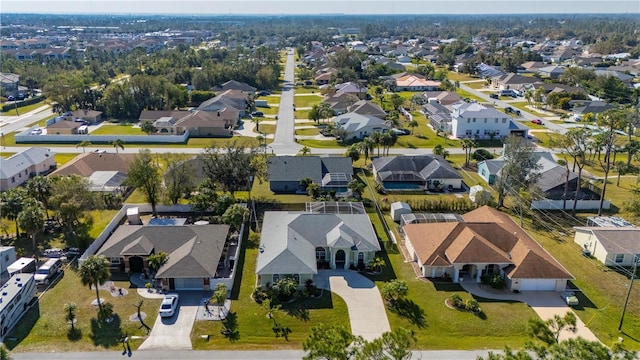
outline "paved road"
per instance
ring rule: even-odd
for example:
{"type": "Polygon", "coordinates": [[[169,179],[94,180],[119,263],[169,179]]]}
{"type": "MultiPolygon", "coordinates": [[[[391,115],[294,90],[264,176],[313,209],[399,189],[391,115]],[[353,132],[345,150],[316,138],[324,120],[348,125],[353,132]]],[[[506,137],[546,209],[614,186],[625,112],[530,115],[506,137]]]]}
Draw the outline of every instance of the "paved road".
{"type": "Polygon", "coordinates": [[[161,318],[159,315],[149,336],[140,346],[138,350],[190,350],[192,347],[190,336],[202,295],[202,292],[179,292],[180,298],[180,306],[177,314],[170,318],[161,318]]]}
{"type": "Polygon", "coordinates": [[[361,275],[356,272],[345,270],[321,270],[314,278],[314,282],[320,287],[332,291],[343,299],[347,305],[352,334],[361,336],[368,341],[378,338],[385,332],[391,331],[386,312],[379,290],[372,281],[361,275]]]}
{"type": "Polygon", "coordinates": [[[293,51],[288,50],[284,74],[284,82],[281,95],[276,130],[274,140],[269,146],[274,152],[280,155],[293,155],[297,154],[301,147],[295,141],[294,133],[295,123],[294,113],[293,109],[294,103],[295,60],[293,51]]]}
{"type": "Polygon", "coordinates": [[[52,115],[51,106],[47,105],[44,105],[40,107],[29,112],[22,114],[18,116],[0,116],[0,131],[5,134],[17,131],[25,127],[30,124],[37,122],[43,119],[52,115]]]}
{"type": "MultiPolygon", "coordinates": [[[[276,351],[133,351],[130,357],[135,359],[156,360],[174,360],[178,359],[201,360],[219,359],[230,360],[252,360],[256,359],[263,360],[301,360],[305,354],[302,350],[278,350],[276,351]]],[[[122,355],[121,351],[98,351],[96,352],[52,353],[14,353],[10,355],[15,360],[110,360],[128,357],[122,355]]],[[[444,351],[414,351],[412,359],[457,360],[473,360],[480,356],[486,356],[489,350],[457,351],[444,351]]]]}

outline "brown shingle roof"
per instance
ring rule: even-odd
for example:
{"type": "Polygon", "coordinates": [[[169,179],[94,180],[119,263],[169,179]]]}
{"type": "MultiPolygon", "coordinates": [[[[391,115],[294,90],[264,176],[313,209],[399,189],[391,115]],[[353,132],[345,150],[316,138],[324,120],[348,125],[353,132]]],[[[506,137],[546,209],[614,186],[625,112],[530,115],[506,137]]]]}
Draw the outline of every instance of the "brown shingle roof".
{"type": "Polygon", "coordinates": [[[88,177],[96,171],[118,171],[126,174],[135,157],[135,154],[101,153],[92,152],[79,155],[71,161],[59,168],[54,172],[51,175],[67,176],[73,174],[88,177]]]}
{"type": "Polygon", "coordinates": [[[422,265],[433,266],[447,266],[455,263],[459,264],[476,263],[512,263],[513,265],[506,269],[509,278],[536,278],[541,279],[548,278],[573,279],[572,275],[507,215],[489,207],[485,206],[463,215],[466,223],[443,223],[409,224],[404,227],[404,231],[407,237],[421,261],[422,265]]]}
{"type": "Polygon", "coordinates": [[[70,121],[59,121],[57,122],[47,126],[47,129],[71,129],[78,128],[83,125],[82,124],[82,123],[70,121]]]}

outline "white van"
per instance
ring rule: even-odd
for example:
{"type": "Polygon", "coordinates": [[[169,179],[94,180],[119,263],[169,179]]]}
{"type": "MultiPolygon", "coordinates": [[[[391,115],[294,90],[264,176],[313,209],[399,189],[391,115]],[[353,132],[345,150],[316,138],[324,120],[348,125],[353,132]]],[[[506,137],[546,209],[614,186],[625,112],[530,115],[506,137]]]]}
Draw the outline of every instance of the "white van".
{"type": "Polygon", "coordinates": [[[39,267],[34,277],[36,285],[48,285],[52,279],[56,277],[61,270],[62,261],[58,258],[52,258],[39,267]]]}

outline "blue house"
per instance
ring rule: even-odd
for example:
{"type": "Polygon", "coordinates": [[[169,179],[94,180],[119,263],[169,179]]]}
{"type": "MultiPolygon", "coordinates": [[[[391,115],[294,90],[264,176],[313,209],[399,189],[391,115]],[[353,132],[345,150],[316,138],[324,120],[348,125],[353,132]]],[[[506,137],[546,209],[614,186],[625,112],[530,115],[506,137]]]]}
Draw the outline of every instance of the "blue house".
{"type": "Polygon", "coordinates": [[[339,193],[348,191],[347,184],[352,180],[353,172],[353,168],[351,158],[347,157],[292,156],[277,156],[268,158],[267,167],[269,186],[270,190],[275,193],[306,193],[306,190],[299,185],[301,180],[307,178],[311,179],[313,183],[319,184],[322,190],[334,190],[339,193]]]}
{"type": "Polygon", "coordinates": [[[499,159],[492,159],[488,160],[482,161],[477,164],[477,168],[478,168],[477,172],[489,185],[493,185],[495,182],[499,171],[503,166],[505,160],[499,159]]]}

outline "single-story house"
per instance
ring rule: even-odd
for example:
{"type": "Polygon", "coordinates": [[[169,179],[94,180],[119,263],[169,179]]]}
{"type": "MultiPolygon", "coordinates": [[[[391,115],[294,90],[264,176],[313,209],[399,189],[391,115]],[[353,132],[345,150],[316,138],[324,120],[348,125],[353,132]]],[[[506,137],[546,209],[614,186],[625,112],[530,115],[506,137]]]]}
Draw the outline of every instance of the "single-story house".
{"type": "Polygon", "coordinates": [[[594,115],[593,120],[597,119],[597,116],[601,113],[605,111],[613,108],[613,106],[606,102],[602,101],[589,101],[578,100],[570,102],[573,104],[572,114],[573,112],[573,118],[577,120],[581,120],[583,115],[590,113],[594,115]]]}
{"type": "Polygon", "coordinates": [[[56,168],[55,154],[46,148],[38,147],[33,147],[24,150],[9,157],[0,157],[0,191],[5,191],[19,186],[25,183],[34,176],[46,174],[56,168]]]}
{"type": "Polygon", "coordinates": [[[632,266],[635,261],[640,261],[640,228],[631,226],[627,227],[574,227],[575,232],[574,242],[581,246],[586,253],[594,257],[607,266],[632,266]]]}
{"type": "Polygon", "coordinates": [[[99,123],[102,119],[102,112],[94,110],[86,109],[79,109],[77,110],[72,112],[74,118],[76,119],[80,119],[86,121],[90,124],[95,124],[99,123]]]}
{"type": "Polygon", "coordinates": [[[356,96],[360,99],[365,99],[367,94],[367,87],[361,84],[352,82],[348,82],[335,85],[335,90],[336,94],[352,94],[356,96]]]}
{"type": "Polygon", "coordinates": [[[205,111],[197,110],[184,117],[180,118],[175,122],[176,134],[182,135],[188,130],[190,137],[229,137],[233,135],[233,130],[240,118],[238,110],[231,107],[227,107],[214,111],[205,111]]]}
{"type": "Polygon", "coordinates": [[[233,80],[230,80],[222,84],[213,88],[213,91],[220,91],[233,90],[243,92],[250,95],[256,92],[257,88],[256,88],[245,83],[233,80]]]}
{"type": "Polygon", "coordinates": [[[249,95],[247,92],[239,90],[226,90],[223,92],[219,93],[214,97],[205,101],[198,106],[197,110],[216,112],[226,108],[237,110],[239,118],[246,116],[246,110],[249,103],[249,95]]]}
{"type": "Polygon", "coordinates": [[[373,159],[372,164],[373,175],[375,180],[388,190],[459,190],[463,188],[462,176],[441,156],[437,155],[428,155],[408,156],[401,155],[393,157],[382,157],[373,159]]]}
{"type": "Polygon", "coordinates": [[[374,132],[378,132],[382,133],[388,131],[391,127],[390,123],[377,117],[370,115],[363,115],[351,112],[334,117],[334,122],[336,127],[346,131],[345,140],[360,140],[368,136],[371,136],[374,132]]]}
{"type": "Polygon", "coordinates": [[[347,111],[363,115],[369,115],[374,116],[380,118],[386,118],[387,114],[381,107],[374,103],[370,101],[364,100],[359,100],[348,107],[347,111]]]}
{"type": "Polygon", "coordinates": [[[432,91],[440,89],[441,85],[441,82],[427,79],[422,75],[410,74],[404,74],[399,77],[392,76],[395,80],[395,91],[432,91]]]}
{"type": "Polygon", "coordinates": [[[480,282],[483,275],[498,274],[504,278],[508,289],[512,291],[565,291],[568,280],[575,279],[565,268],[521,228],[506,214],[487,206],[483,206],[463,215],[464,222],[427,223],[412,223],[404,226],[405,244],[409,254],[420,268],[423,276],[428,278],[449,277],[455,283],[471,281],[480,282]]]}
{"type": "Polygon", "coordinates": [[[148,256],[162,252],[168,253],[168,259],[158,270],[155,276],[155,280],[160,281],[164,290],[210,290],[213,279],[220,276],[217,273],[220,263],[226,259],[221,258],[229,235],[230,225],[120,225],[98,251],[96,255],[101,255],[110,260],[112,272],[120,272],[141,273],[149,270],[148,256]]]}
{"type": "Polygon", "coordinates": [[[538,73],[543,76],[554,79],[554,78],[558,78],[566,71],[565,67],[554,65],[549,66],[543,67],[538,69],[538,73]]]}
{"type": "Polygon", "coordinates": [[[78,130],[83,124],[79,122],[62,120],[53,123],[47,126],[47,134],[52,135],[74,135],[79,133],[78,130]]]}
{"type": "Polygon", "coordinates": [[[293,156],[274,156],[267,159],[267,170],[270,190],[276,193],[306,193],[306,189],[300,187],[300,180],[308,178],[320,186],[322,190],[334,190],[339,193],[348,191],[347,184],[352,180],[353,172],[352,160],[348,157],[330,157],[308,156],[301,157],[293,156]]]}
{"type": "Polygon", "coordinates": [[[89,179],[91,183],[91,190],[98,192],[125,192],[126,190],[123,185],[130,166],[135,158],[136,154],[127,154],[100,152],[90,152],[79,155],[59,168],[50,175],[53,176],[59,176],[78,175],[89,179]]]}
{"type": "Polygon", "coordinates": [[[526,77],[513,73],[498,75],[492,79],[492,83],[493,87],[503,90],[510,89],[519,89],[526,85],[528,85],[542,82],[541,80],[534,77],[526,77]]]}
{"type": "MultiPolygon", "coordinates": [[[[538,157],[537,163],[539,167],[538,171],[540,175],[536,184],[540,190],[544,193],[546,198],[553,199],[561,199],[565,189],[565,184],[569,181],[568,191],[568,195],[573,196],[577,186],[577,174],[569,170],[568,178],[566,167],[560,165],[554,160],[553,155],[549,152],[535,152],[531,155],[538,157]]],[[[489,185],[493,185],[500,175],[500,171],[504,165],[504,161],[501,157],[497,159],[492,159],[479,162],[477,172],[489,185]]]]}
{"type": "Polygon", "coordinates": [[[446,91],[425,91],[424,96],[427,102],[436,102],[444,106],[453,104],[462,101],[462,98],[454,92],[446,91]]]}
{"type": "Polygon", "coordinates": [[[374,259],[376,251],[381,249],[376,235],[369,218],[366,214],[327,214],[267,211],[264,215],[256,272],[261,286],[267,287],[280,279],[290,276],[301,286],[322,268],[341,269],[348,269],[352,266],[357,267],[365,266],[374,259]]]}

